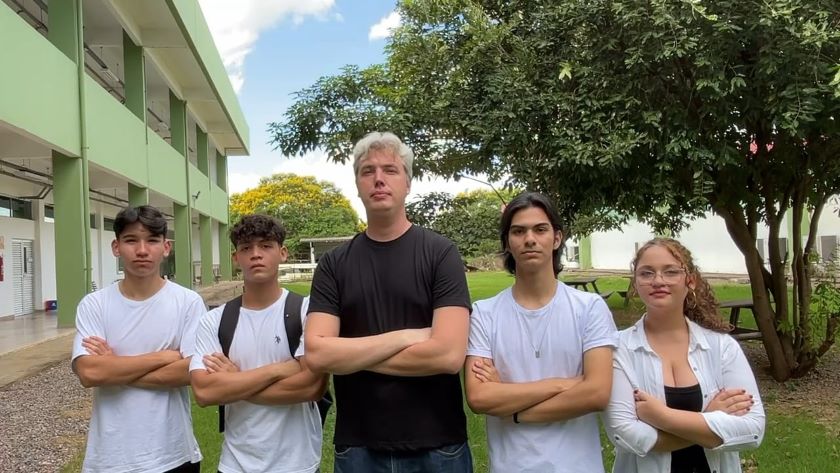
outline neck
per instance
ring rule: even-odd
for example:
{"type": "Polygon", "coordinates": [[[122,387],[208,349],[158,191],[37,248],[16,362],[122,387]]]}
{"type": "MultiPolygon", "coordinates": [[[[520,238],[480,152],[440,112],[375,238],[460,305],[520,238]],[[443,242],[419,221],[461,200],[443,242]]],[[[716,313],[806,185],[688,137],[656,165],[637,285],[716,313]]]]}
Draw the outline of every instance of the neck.
{"type": "Polygon", "coordinates": [[[384,242],[395,240],[406,232],[411,226],[404,211],[397,215],[393,215],[373,213],[367,213],[368,222],[368,226],[365,232],[372,240],[384,242]]]}
{"type": "Polygon", "coordinates": [[[645,320],[645,331],[648,333],[662,333],[687,330],[687,326],[684,315],[680,309],[657,309],[647,308],[645,320]]]}
{"type": "Polygon", "coordinates": [[[136,277],[126,273],[125,277],[119,284],[120,291],[126,298],[139,301],[147,299],[155,295],[166,283],[164,279],[158,275],[154,275],[146,277],[136,277]]]}
{"type": "Polygon", "coordinates": [[[512,293],[515,300],[524,307],[530,309],[536,309],[544,306],[549,303],[556,293],[557,287],[557,281],[554,276],[552,267],[548,267],[547,270],[541,270],[537,272],[529,273],[525,273],[517,270],[514,284],[512,288],[512,293]]]}
{"type": "Polygon", "coordinates": [[[277,301],[282,294],[283,289],[277,282],[276,278],[264,282],[248,281],[244,281],[244,289],[242,302],[244,307],[255,310],[260,310],[270,306],[277,301]]]}

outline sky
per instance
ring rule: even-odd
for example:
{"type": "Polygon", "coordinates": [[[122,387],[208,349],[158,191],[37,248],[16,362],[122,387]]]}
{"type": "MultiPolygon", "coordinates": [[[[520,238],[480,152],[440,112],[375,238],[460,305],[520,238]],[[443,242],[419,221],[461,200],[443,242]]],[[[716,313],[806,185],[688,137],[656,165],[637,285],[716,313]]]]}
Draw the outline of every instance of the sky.
{"type": "MultiPolygon", "coordinates": [[[[268,123],[282,120],[285,112],[295,99],[292,94],[313,84],[322,76],[336,75],[344,65],[365,66],[385,61],[384,48],[390,36],[390,29],[398,25],[400,20],[393,0],[199,0],[200,4],[250,128],[250,156],[229,158],[229,190],[231,194],[255,187],[261,177],[281,172],[309,175],[334,183],[349,200],[361,218],[365,219],[364,208],[357,196],[351,164],[339,165],[328,161],[324,152],[316,151],[301,157],[287,157],[269,145],[268,123]]],[[[487,186],[463,179],[459,182],[424,179],[413,183],[409,200],[431,191],[444,191],[454,193],[487,186]]]]}

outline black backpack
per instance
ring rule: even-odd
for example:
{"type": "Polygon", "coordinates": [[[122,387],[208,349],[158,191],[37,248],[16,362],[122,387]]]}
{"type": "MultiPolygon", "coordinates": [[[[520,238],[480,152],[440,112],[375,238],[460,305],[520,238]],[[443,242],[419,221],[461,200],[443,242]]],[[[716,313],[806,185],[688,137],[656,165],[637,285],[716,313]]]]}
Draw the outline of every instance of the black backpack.
{"type": "MultiPolygon", "coordinates": [[[[304,296],[287,290],[288,293],[284,308],[284,324],[290,352],[293,357],[299,346],[303,329],[300,318],[304,296]]],[[[242,295],[227,302],[223,310],[218,332],[218,336],[225,356],[229,356],[229,352],[239,317],[242,301],[242,295]]],[[[333,397],[328,389],[322,398],[316,403],[321,419],[322,427],[325,422],[329,410],[333,403],[333,397]]],[[[219,431],[224,432],[225,425],[224,412],[224,405],[219,405],[219,431]]]]}

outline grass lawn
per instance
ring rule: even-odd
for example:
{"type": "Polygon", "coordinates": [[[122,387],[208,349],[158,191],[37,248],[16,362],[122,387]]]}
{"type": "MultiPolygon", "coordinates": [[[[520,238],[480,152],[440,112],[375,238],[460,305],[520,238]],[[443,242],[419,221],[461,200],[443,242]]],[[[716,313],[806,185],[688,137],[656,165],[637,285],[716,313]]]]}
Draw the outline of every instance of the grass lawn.
{"type": "MultiPolygon", "coordinates": [[[[768,397],[765,401],[768,413],[766,435],[762,445],[758,450],[743,452],[741,456],[745,466],[745,472],[758,471],[765,473],[810,473],[838,471],[837,465],[840,460],[840,448],[836,432],[829,432],[810,415],[790,413],[783,400],[768,397]]],[[[204,456],[201,472],[215,472],[220,450],[221,436],[217,431],[217,408],[201,408],[193,404],[194,429],[204,456]]],[[[473,300],[490,297],[513,283],[513,278],[506,273],[496,272],[480,272],[467,275],[473,300]]],[[[465,405],[468,422],[469,440],[474,458],[476,473],[488,472],[488,465],[483,416],[473,415],[465,405]]],[[[640,303],[636,299],[625,309],[623,299],[616,294],[607,301],[616,318],[617,325],[622,328],[634,323],[642,312],[640,303]]],[[[713,286],[718,297],[721,301],[751,297],[748,285],[724,284],[713,286]]],[[[327,421],[321,471],[327,473],[332,471],[333,455],[331,442],[334,422],[334,410],[327,421]]],[[[628,282],[626,278],[610,277],[598,279],[599,290],[626,290],[628,282]]],[[[602,439],[605,466],[610,470],[613,462],[613,447],[606,439],[602,439]]],[[[286,286],[292,290],[306,295],[309,291],[309,283],[294,283],[286,286]]],[[[750,311],[741,314],[745,327],[756,327],[750,311]]],[[[62,471],[69,472],[78,471],[80,464],[78,459],[62,471]]],[[[834,406],[840,411],[840,401],[834,406]]]]}

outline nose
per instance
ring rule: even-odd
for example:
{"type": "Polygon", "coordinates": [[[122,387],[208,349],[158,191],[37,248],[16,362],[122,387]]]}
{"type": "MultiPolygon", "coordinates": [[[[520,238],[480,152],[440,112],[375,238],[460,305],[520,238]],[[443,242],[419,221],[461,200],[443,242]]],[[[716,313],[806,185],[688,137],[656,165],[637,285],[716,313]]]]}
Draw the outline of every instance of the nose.
{"type": "Polygon", "coordinates": [[[384,184],[384,171],[380,168],[376,168],[374,175],[375,183],[378,184],[384,184]]]}
{"type": "Polygon", "coordinates": [[[148,243],[142,240],[141,239],[138,243],[136,253],[142,255],[147,254],[148,252],[148,243]]]}

